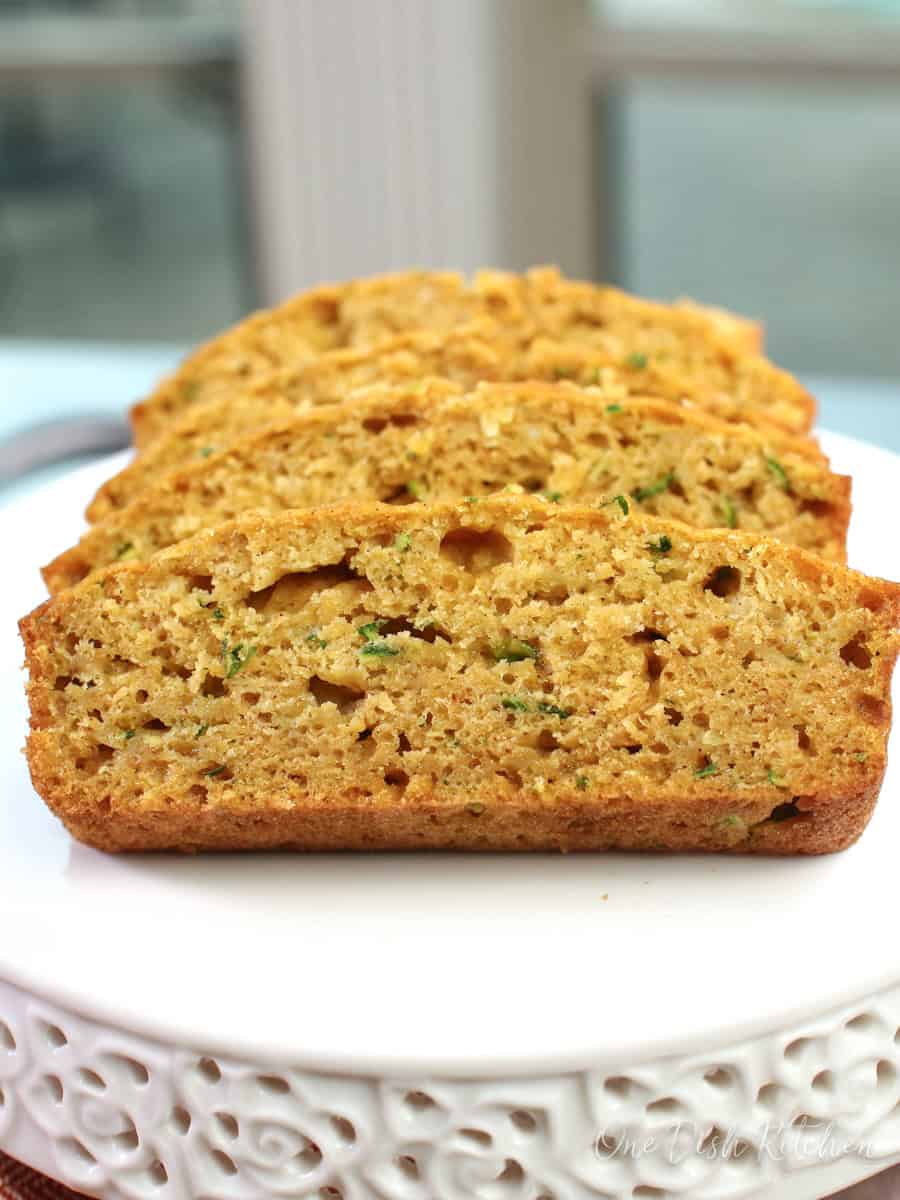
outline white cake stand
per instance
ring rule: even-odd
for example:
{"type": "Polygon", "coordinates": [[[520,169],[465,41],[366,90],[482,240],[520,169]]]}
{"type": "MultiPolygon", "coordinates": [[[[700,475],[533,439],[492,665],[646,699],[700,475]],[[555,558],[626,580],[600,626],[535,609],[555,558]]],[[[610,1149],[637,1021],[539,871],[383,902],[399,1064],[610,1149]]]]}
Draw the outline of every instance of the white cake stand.
{"type": "MultiPolygon", "coordinates": [[[[900,1161],[900,770],[890,773],[874,820],[859,845],[839,856],[791,861],[662,856],[346,856],[108,857],[73,844],[31,791],[21,753],[25,716],[15,619],[43,597],[35,568],[76,536],[87,497],[117,463],[108,462],[74,474],[4,511],[0,695],[7,730],[0,758],[0,1149],[91,1196],[166,1200],[307,1197],[323,1200],[814,1200],[900,1161]]],[[[894,519],[900,459],[858,442],[827,437],[835,465],[857,477],[851,562],[868,570],[900,578],[900,548],[894,519]]]]}

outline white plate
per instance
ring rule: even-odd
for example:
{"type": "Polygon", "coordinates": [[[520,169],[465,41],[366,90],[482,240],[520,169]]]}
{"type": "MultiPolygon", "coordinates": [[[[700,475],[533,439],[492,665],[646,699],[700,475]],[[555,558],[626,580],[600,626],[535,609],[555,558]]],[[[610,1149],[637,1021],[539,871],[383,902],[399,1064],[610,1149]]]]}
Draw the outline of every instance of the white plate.
{"type": "MultiPolygon", "coordinates": [[[[121,456],[69,475],[3,512],[4,582],[0,599],[0,707],[6,732],[0,751],[0,978],[101,1023],[134,1030],[167,1045],[183,1045],[322,1071],[490,1078],[595,1069],[701,1052],[784,1030],[900,984],[900,769],[892,763],[875,816],[859,844],[839,856],[791,860],[689,856],[237,855],[220,857],[106,856],[73,843],[32,791],[22,755],[26,718],[15,620],[44,596],[36,568],[77,537],[84,506],[98,483],[121,465],[121,456]]],[[[828,435],[823,439],[837,469],[855,476],[851,564],[872,573],[900,579],[900,541],[893,526],[900,458],[846,438],[828,435]]]]}

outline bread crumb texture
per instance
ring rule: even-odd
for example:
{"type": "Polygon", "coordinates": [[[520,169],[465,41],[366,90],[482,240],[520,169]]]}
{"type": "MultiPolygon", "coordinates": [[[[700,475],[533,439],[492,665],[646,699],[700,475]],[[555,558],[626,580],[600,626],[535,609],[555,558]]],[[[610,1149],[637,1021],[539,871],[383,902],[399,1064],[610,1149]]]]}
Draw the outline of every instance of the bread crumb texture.
{"type": "Polygon", "coordinates": [[[533,497],[494,497],[460,504],[362,505],[241,517],[163,551],[147,561],[118,564],[47,602],[22,622],[30,677],[31,731],[27,751],[35,787],[77,838],[106,850],[289,847],[308,849],[682,849],[818,853],[842,849],[859,836],[872,810],[884,770],[900,604],[900,589],[764,536],[705,530],[644,516],[624,497],[603,509],[567,507],[533,497]]]}
{"type": "Polygon", "coordinates": [[[832,474],[825,459],[811,443],[771,430],[728,425],[705,413],[654,400],[624,399],[615,392],[564,384],[481,384],[472,394],[444,380],[398,389],[372,388],[346,403],[287,418],[236,440],[228,448],[149,481],[132,502],[92,527],[77,546],[57,558],[43,572],[51,593],[74,584],[93,571],[123,558],[141,559],[199,531],[253,509],[275,512],[353,499],[403,504],[481,496],[504,489],[541,494],[557,503],[603,503],[621,493],[644,512],[701,526],[764,531],[833,559],[843,560],[850,509],[849,479],[832,474]]]}
{"type": "Polygon", "coordinates": [[[609,404],[633,397],[661,399],[682,407],[708,412],[729,423],[750,423],[777,432],[806,432],[813,415],[812,403],[794,379],[757,357],[741,359],[729,383],[705,376],[701,370],[687,373],[678,354],[649,357],[627,355],[614,366],[608,365],[609,357],[583,347],[538,340],[527,347],[491,331],[487,322],[445,334],[415,333],[381,343],[374,348],[327,353],[296,369],[273,371],[254,382],[233,381],[221,398],[190,406],[169,421],[131,466],[104,484],[88,508],[88,519],[98,520],[126,502],[163,471],[210,456],[241,435],[255,431],[263,425],[326,404],[343,402],[378,384],[402,388],[422,386],[425,378],[441,378],[470,389],[479,382],[562,381],[599,391],[609,404]]]}
{"type": "Polygon", "coordinates": [[[582,382],[609,367],[647,394],[675,401],[686,396],[726,414],[764,406],[770,419],[793,431],[808,432],[814,417],[814,401],[798,382],[759,356],[759,327],[722,311],[683,302],[667,305],[640,299],[612,288],[564,279],[552,268],[538,268],[521,275],[494,271],[480,272],[470,284],[456,274],[415,272],[327,286],[299,295],[278,308],[257,313],[196,351],[153,394],[131,411],[136,444],[142,448],[166,430],[173,418],[195,405],[248,392],[258,383],[268,386],[269,394],[316,397],[328,391],[405,375],[442,374],[472,386],[481,379],[570,378],[582,382]],[[480,321],[460,340],[457,330],[480,321]]]}

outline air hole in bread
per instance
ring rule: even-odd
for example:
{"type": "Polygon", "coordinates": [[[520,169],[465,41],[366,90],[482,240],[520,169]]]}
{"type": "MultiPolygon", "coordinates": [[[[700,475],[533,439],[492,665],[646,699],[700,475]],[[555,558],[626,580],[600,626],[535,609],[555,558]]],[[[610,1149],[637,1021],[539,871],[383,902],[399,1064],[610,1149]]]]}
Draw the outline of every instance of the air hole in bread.
{"type": "Polygon", "coordinates": [[[62,691],[73,682],[72,677],[67,675],[59,675],[55,677],[54,684],[54,690],[58,691],[62,691]]]}
{"type": "Polygon", "coordinates": [[[494,609],[498,614],[505,615],[509,613],[512,607],[512,601],[505,597],[495,597],[493,600],[493,605],[494,609]]]}
{"type": "Polygon", "coordinates": [[[93,753],[88,757],[77,759],[75,763],[76,769],[90,776],[96,775],[101,768],[112,759],[114,752],[113,748],[107,745],[101,744],[95,748],[93,753]]]}
{"type": "Polygon", "coordinates": [[[768,820],[777,823],[793,819],[801,815],[800,809],[795,801],[791,801],[777,805],[771,812],[768,820]]]}
{"type": "Polygon", "coordinates": [[[664,706],[664,712],[669,723],[674,726],[680,725],[683,720],[683,713],[678,709],[672,706],[664,706]]]}
{"type": "Polygon", "coordinates": [[[193,673],[191,669],[179,663],[170,661],[164,664],[162,668],[162,672],[164,676],[175,677],[185,680],[191,679],[193,673]]]}
{"type": "Polygon", "coordinates": [[[403,754],[408,753],[412,750],[412,746],[405,732],[401,731],[398,738],[398,745],[397,749],[399,754],[403,754]]]}
{"type": "Polygon", "coordinates": [[[559,742],[554,734],[548,728],[540,731],[536,740],[536,746],[538,750],[545,753],[549,753],[559,748],[559,742]]]}
{"type": "Polygon", "coordinates": [[[404,633],[415,639],[432,644],[439,638],[449,643],[451,639],[448,633],[439,627],[432,623],[420,628],[415,625],[405,618],[391,618],[378,621],[379,627],[379,635],[383,637],[404,633]]]}
{"type": "Polygon", "coordinates": [[[386,417],[370,417],[363,420],[362,425],[368,432],[379,433],[389,426],[402,428],[415,426],[421,423],[420,417],[413,413],[396,413],[386,417]]]}
{"type": "Polygon", "coordinates": [[[384,781],[386,785],[404,790],[409,785],[409,777],[405,771],[397,769],[392,769],[385,772],[384,777],[384,781]]]}
{"type": "Polygon", "coordinates": [[[145,704],[149,698],[148,692],[144,689],[139,689],[135,694],[135,701],[139,704],[145,704]]]}
{"type": "Polygon", "coordinates": [[[394,488],[388,492],[381,498],[383,503],[394,505],[406,505],[415,503],[417,498],[410,490],[406,483],[394,488]]]}
{"type": "Polygon", "coordinates": [[[528,493],[535,493],[545,490],[546,482],[543,478],[537,477],[528,477],[520,482],[520,486],[528,493]]]}
{"type": "Polygon", "coordinates": [[[862,670],[870,669],[872,663],[872,659],[863,639],[863,633],[859,633],[840,649],[840,657],[846,664],[862,670]]]}
{"type": "Polygon", "coordinates": [[[710,634],[713,639],[719,641],[725,641],[729,639],[730,635],[730,629],[726,626],[720,625],[711,627],[710,634]]]}
{"type": "Polygon", "coordinates": [[[142,725],[143,730],[153,731],[168,732],[171,727],[155,717],[142,725]]]}
{"type": "Polygon", "coordinates": [[[857,707],[862,717],[871,724],[878,725],[883,725],[887,723],[889,714],[888,705],[877,697],[864,693],[857,696],[857,707]]]}
{"type": "Polygon", "coordinates": [[[219,698],[224,697],[227,693],[227,689],[224,681],[221,677],[207,674],[201,689],[201,693],[204,697],[215,698],[219,698]]]}
{"type": "Polygon", "coordinates": [[[724,565],[716,568],[707,579],[703,586],[704,590],[708,591],[720,598],[728,598],[736,594],[740,590],[741,582],[741,572],[733,566],[724,565]]]}
{"type": "Polygon", "coordinates": [[[213,589],[213,581],[211,575],[198,575],[189,575],[188,582],[188,589],[210,593],[213,589]]]}
{"type": "Polygon", "coordinates": [[[665,660],[654,652],[651,648],[645,652],[645,673],[648,680],[653,684],[657,682],[665,669],[665,660]]]}
{"type": "Polygon", "coordinates": [[[553,607],[558,607],[565,603],[569,598],[570,592],[562,585],[558,585],[553,588],[545,591],[538,591],[531,593],[530,599],[541,602],[553,607]]]}
{"type": "Polygon", "coordinates": [[[697,710],[691,717],[693,724],[708,731],[710,723],[708,715],[704,710],[697,710]]]}
{"type": "Polygon", "coordinates": [[[318,705],[329,703],[336,705],[339,711],[344,714],[352,712],[365,697],[365,692],[352,687],[335,683],[324,679],[319,676],[312,676],[307,687],[318,705]]]}
{"type": "Polygon", "coordinates": [[[804,753],[813,754],[815,753],[812,741],[808,734],[805,726],[797,726],[797,738],[798,746],[804,753]]]}
{"type": "Polygon", "coordinates": [[[513,561],[513,548],[511,542],[497,530],[480,530],[461,528],[447,532],[440,544],[440,555],[472,574],[478,575],[494,569],[501,564],[513,561]]]}
{"type": "Polygon", "coordinates": [[[367,579],[351,567],[346,559],[338,563],[321,566],[310,571],[287,574],[268,587],[249,594],[244,602],[257,612],[269,615],[298,612],[318,593],[344,584],[355,583],[360,590],[368,591],[372,588],[367,579]]]}
{"type": "Polygon", "coordinates": [[[523,781],[521,775],[513,768],[508,767],[497,772],[498,777],[507,781],[515,790],[521,790],[523,786],[523,781]]]}

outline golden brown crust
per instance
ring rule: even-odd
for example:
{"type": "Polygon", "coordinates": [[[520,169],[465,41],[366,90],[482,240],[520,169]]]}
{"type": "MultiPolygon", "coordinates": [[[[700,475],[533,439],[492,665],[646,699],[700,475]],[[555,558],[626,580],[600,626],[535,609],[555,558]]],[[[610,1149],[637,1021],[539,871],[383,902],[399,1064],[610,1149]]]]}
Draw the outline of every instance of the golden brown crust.
{"type": "MultiPolygon", "coordinates": [[[[359,848],[574,849],[626,848],[721,849],[755,853],[826,853],[858,838],[871,812],[884,770],[892,671],[899,646],[900,586],[862,576],[775,540],[618,515],[618,510],[561,509],[535,500],[494,498],[469,507],[353,505],[267,517],[252,513],[139,563],[122,564],[48,602],[21,622],[30,672],[31,732],[28,753],[35,786],[76,835],[105,849],[359,848]],[[379,717],[358,712],[365,742],[348,730],[354,765],[338,788],[317,792],[308,774],[326,770],[290,760],[291,776],[269,772],[266,794],[250,784],[258,754],[279,754],[300,729],[290,709],[264,707],[268,690],[287,687],[323,725],[310,750],[328,755],[347,726],[326,691],[311,708],[301,681],[313,670],[320,682],[362,670],[355,622],[390,613],[393,595],[401,613],[423,603],[447,635],[433,644],[396,633],[396,660],[372,659],[363,674],[379,717]],[[413,696],[438,658],[444,693],[432,701],[445,771],[473,771],[471,788],[401,769],[392,712],[413,696]],[[478,624],[545,641],[539,654],[485,663],[478,624]],[[325,583],[314,604],[291,589],[278,600],[281,581],[347,558],[355,571],[325,583]],[[603,686],[630,697],[627,717],[583,713],[586,691],[603,686]],[[494,688],[549,699],[542,722],[495,704],[494,688]],[[511,739],[489,787],[476,760],[493,748],[480,729],[511,739]],[[140,710],[146,732],[111,747],[112,729],[97,732],[115,709],[114,728],[140,710]],[[227,671],[229,639],[261,650],[240,675],[227,671]],[[704,747],[720,766],[697,771],[681,757],[680,745],[704,747]],[[384,757],[384,779],[367,785],[363,744],[384,757]],[[706,655],[716,683],[694,694],[687,685],[706,655]],[[615,733],[649,742],[656,720],[671,746],[625,746],[615,733]],[[158,683],[135,701],[125,683],[146,678],[150,661],[158,683]],[[438,714],[448,711],[460,750],[447,749],[438,714]],[[211,721],[205,742],[189,723],[182,734],[171,725],[181,719],[211,721]],[[210,760],[226,763],[228,783],[211,784],[210,760]],[[195,786],[174,782],[185,760],[194,765],[195,786]],[[313,610],[326,625],[308,637],[305,624],[313,610]],[[632,682],[646,651],[650,682],[632,682]],[[528,773],[541,753],[547,786],[528,773]],[[668,754],[662,775],[642,754],[668,754]],[[614,737],[610,751],[594,751],[591,738],[614,737]],[[475,682],[467,692],[460,670],[467,661],[475,682]],[[737,578],[720,590],[720,563],[737,578]],[[151,637],[142,623],[158,616],[162,624],[151,637]],[[504,538],[517,550],[515,563],[504,554],[504,538]],[[574,704],[563,722],[559,704],[574,704]],[[390,674],[407,663],[413,674],[390,674]],[[103,753],[89,756],[98,736],[103,753]],[[761,750],[749,745],[755,727],[761,750]]],[[[414,761],[424,729],[409,726],[406,750],[414,761]]]]}
{"type": "Polygon", "coordinates": [[[81,794],[62,794],[52,785],[56,774],[54,751],[35,733],[28,748],[33,784],[75,839],[106,852],[286,850],[316,852],[339,851],[444,851],[522,852],[535,851],[586,852],[610,851],[725,852],[740,854],[817,855],[839,852],[854,844],[865,830],[878,798],[884,771],[874,772],[869,783],[851,795],[838,798],[826,792],[808,797],[813,810],[807,819],[771,822],[771,798],[743,805],[749,834],[736,839],[728,820],[736,814],[733,801],[700,802],[695,796],[680,805],[625,804],[617,811],[608,804],[591,803],[576,791],[550,808],[536,799],[498,804],[495,793],[474,793],[466,803],[445,804],[423,797],[413,806],[392,804],[393,796],[380,803],[336,799],[326,806],[305,803],[290,795],[290,808],[278,806],[274,795],[272,808],[226,812],[179,806],[162,811],[115,811],[87,802],[81,794]]]}
{"type": "Polygon", "coordinates": [[[248,382],[300,364],[330,350],[370,344],[419,327],[442,332],[476,319],[490,318],[504,331],[529,344],[542,338],[576,347],[593,347],[609,364],[634,362],[662,387],[672,370],[666,362],[675,353],[707,362],[712,370],[710,397],[740,385],[740,375],[755,372],[781,378],[784,396],[777,420],[803,433],[811,426],[814,403],[798,384],[756,355],[759,339],[758,325],[686,302],[666,306],[634,297],[615,289],[562,279],[554,269],[540,268],[520,276],[503,272],[481,272],[469,287],[459,275],[413,272],[319,288],[270,311],[256,314],[199,349],[147,399],[132,410],[135,443],[142,448],[163,431],[176,414],[190,405],[231,393],[248,382]]]}
{"type": "MultiPolygon", "coordinates": [[[[749,423],[773,437],[787,437],[785,430],[806,429],[813,418],[812,401],[796,382],[759,358],[743,359],[730,394],[720,392],[721,378],[712,384],[668,355],[636,367],[627,359],[611,367],[609,353],[578,345],[565,345],[543,338],[530,343],[502,336],[494,323],[483,319],[444,333],[419,331],[387,341],[377,348],[342,350],[324,354],[299,367],[272,372],[251,383],[233,384],[221,399],[191,405],[139,454],[135,461],[103,485],[86,511],[89,521],[99,521],[131,501],[139,490],[155,481],[161,473],[195,461],[275,420],[282,420],[320,405],[345,402],[374,384],[402,388],[419,385],[424,377],[441,377],[468,388],[481,381],[505,382],[567,379],[585,386],[599,387],[610,399],[653,398],[708,413],[728,423],[749,423]]],[[[794,436],[792,444],[797,453],[820,454],[812,439],[794,436]]]]}
{"type": "Polygon", "coordinates": [[[414,476],[419,494],[433,501],[488,494],[525,481],[565,503],[595,503],[677,475],[677,491],[666,488],[645,503],[645,512],[703,527],[728,526],[769,533],[842,562],[846,556],[846,534],[850,511],[850,480],[833,474],[820,450],[808,440],[746,426],[731,426],[706,413],[650,399],[623,399],[615,387],[582,389],[572,384],[482,384],[471,394],[444,380],[426,380],[411,389],[370,388],[349,402],[291,416],[231,443],[215,454],[156,478],[130,504],[94,525],[77,544],[44,567],[44,578],[52,594],[124,556],[137,559],[249,509],[268,511],[333,503],[341,499],[372,501],[397,496],[414,476]]]}

